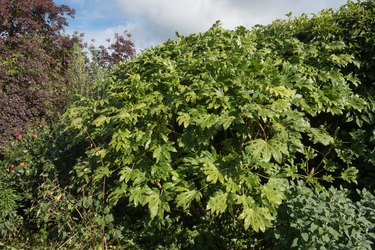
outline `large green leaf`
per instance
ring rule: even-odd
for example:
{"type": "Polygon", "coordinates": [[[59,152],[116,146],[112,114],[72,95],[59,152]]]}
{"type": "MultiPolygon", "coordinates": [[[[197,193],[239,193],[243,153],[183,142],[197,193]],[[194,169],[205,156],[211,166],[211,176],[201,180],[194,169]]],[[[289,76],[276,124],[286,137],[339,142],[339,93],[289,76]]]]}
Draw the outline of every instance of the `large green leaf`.
{"type": "Polygon", "coordinates": [[[310,128],[310,135],[312,138],[314,143],[320,143],[324,145],[328,145],[332,143],[333,143],[333,139],[325,130],[314,128],[310,128]]]}
{"type": "MultiPolygon", "coordinates": [[[[181,193],[178,194],[175,199],[177,204],[176,205],[177,207],[181,207],[185,210],[188,210],[192,201],[194,200],[198,201],[202,198],[202,194],[200,191],[196,190],[191,190],[183,188],[181,193]]],[[[175,191],[179,191],[182,189],[178,189],[175,191]]]]}
{"type": "Polygon", "coordinates": [[[274,219],[267,208],[261,207],[255,207],[257,206],[253,207],[245,208],[238,218],[244,221],[244,226],[246,230],[250,227],[256,232],[260,231],[265,232],[266,228],[270,227],[272,225],[271,222],[274,219]]]}
{"type": "Polygon", "coordinates": [[[203,171],[206,176],[207,176],[206,178],[207,182],[210,182],[214,184],[218,181],[222,183],[224,183],[224,178],[222,174],[221,174],[219,170],[215,165],[215,164],[209,161],[203,164],[203,171]]]}
{"type": "Polygon", "coordinates": [[[207,210],[208,210],[212,211],[210,212],[217,215],[221,214],[225,212],[227,208],[227,201],[228,193],[224,193],[222,190],[218,190],[213,196],[211,196],[207,204],[207,210]]]}
{"type": "Polygon", "coordinates": [[[259,138],[254,140],[250,141],[246,147],[246,152],[250,153],[254,158],[264,162],[269,162],[271,159],[271,157],[277,161],[275,162],[281,163],[283,155],[288,155],[288,149],[286,144],[279,141],[275,139],[272,139],[267,141],[259,138]]]}

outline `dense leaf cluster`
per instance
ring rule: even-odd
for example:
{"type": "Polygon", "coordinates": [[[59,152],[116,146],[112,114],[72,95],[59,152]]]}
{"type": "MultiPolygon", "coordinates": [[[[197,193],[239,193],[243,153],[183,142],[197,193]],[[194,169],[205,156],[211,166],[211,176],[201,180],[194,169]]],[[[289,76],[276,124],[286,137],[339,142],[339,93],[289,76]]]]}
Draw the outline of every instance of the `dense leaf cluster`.
{"type": "Polygon", "coordinates": [[[289,192],[287,201],[282,206],[276,228],[273,232],[275,239],[273,249],[287,249],[285,248],[297,249],[372,249],[372,245],[375,238],[375,208],[374,195],[365,189],[360,193],[361,200],[354,202],[349,199],[346,191],[342,189],[338,190],[332,187],[326,192],[316,192],[305,186],[301,182],[295,184],[289,192]]]}
{"type": "Polygon", "coordinates": [[[329,84],[317,91],[318,96],[323,91],[321,98],[311,97],[308,99],[314,102],[323,110],[328,111],[329,115],[317,110],[305,110],[311,117],[311,122],[315,124],[323,124],[329,133],[336,136],[335,145],[330,151],[320,152],[328,156],[331,165],[354,166],[359,170],[359,179],[361,186],[369,186],[374,187],[375,139],[375,99],[375,77],[374,73],[375,63],[374,57],[375,49],[375,1],[365,1],[360,3],[349,2],[336,12],[330,9],[323,11],[309,19],[307,14],[293,20],[281,21],[276,21],[271,25],[257,28],[256,32],[261,34],[262,44],[280,56],[292,61],[305,59],[307,55],[311,54],[310,63],[323,70],[317,79],[313,78],[311,80],[316,81],[323,78],[328,79],[329,84]],[[347,98],[340,100],[336,99],[341,106],[349,102],[352,107],[343,111],[335,110],[332,100],[338,97],[342,85],[334,72],[333,68],[337,69],[345,78],[348,84],[345,88],[349,88],[353,91],[355,98],[360,97],[362,101],[347,98]],[[295,45],[295,43],[307,45],[304,49],[295,45]],[[318,49],[314,51],[314,47],[318,49]]]}

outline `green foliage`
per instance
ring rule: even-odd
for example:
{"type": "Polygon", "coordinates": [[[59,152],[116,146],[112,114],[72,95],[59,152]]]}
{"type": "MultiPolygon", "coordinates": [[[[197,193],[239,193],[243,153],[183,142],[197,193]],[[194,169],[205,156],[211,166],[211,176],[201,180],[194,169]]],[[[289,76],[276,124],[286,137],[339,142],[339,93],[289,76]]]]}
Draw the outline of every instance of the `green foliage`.
{"type": "Polygon", "coordinates": [[[360,192],[361,200],[356,202],[349,199],[347,191],[341,189],[339,190],[332,187],[326,191],[322,192],[311,190],[300,182],[295,184],[288,194],[287,201],[280,208],[280,213],[276,223],[276,229],[273,230],[273,241],[274,249],[372,249],[373,244],[375,237],[375,207],[374,196],[368,191],[364,190],[360,192]]]}
{"type": "MultiPolygon", "coordinates": [[[[351,177],[355,172],[353,166],[358,170],[359,184],[363,187],[374,188],[375,167],[374,162],[375,150],[374,138],[375,110],[375,89],[374,85],[375,77],[373,69],[375,64],[374,56],[375,50],[375,20],[375,0],[359,2],[349,2],[336,11],[329,9],[314,15],[310,18],[305,14],[295,19],[283,20],[278,20],[267,26],[259,26],[255,30],[262,42],[262,46],[273,52],[276,56],[280,56],[290,61],[302,62],[307,60],[312,65],[321,70],[320,76],[299,79],[298,87],[307,94],[306,90],[314,88],[312,82],[329,81],[328,85],[322,85],[299,101],[302,109],[311,116],[310,121],[314,124],[322,124],[324,129],[335,140],[331,151],[317,151],[327,156],[327,160],[323,160],[322,165],[328,164],[330,169],[335,166],[347,167],[351,177]],[[332,115],[327,115],[318,110],[324,110],[332,115]],[[351,88],[352,94],[343,93],[351,88]],[[340,110],[337,105],[347,107],[340,110]],[[344,81],[340,80],[344,77],[344,81]]],[[[342,178],[347,180],[347,175],[343,174],[342,178]]],[[[337,176],[342,175],[337,173],[331,176],[337,176]]]]}
{"type": "Polygon", "coordinates": [[[0,235],[1,239],[0,244],[1,247],[1,242],[7,240],[11,240],[16,237],[20,230],[22,226],[22,217],[17,214],[18,204],[17,202],[19,198],[15,190],[7,187],[3,182],[0,182],[0,235]]]}
{"type": "MultiPolygon", "coordinates": [[[[362,126],[371,126],[372,120],[359,120],[362,114],[371,115],[370,97],[360,92],[357,87],[368,80],[356,77],[361,67],[356,53],[345,50],[349,45],[342,38],[326,40],[317,36],[307,42],[295,35],[296,29],[310,21],[303,16],[297,19],[276,22],[271,25],[250,30],[240,27],[233,31],[223,30],[218,22],[205,33],[182,37],[146,51],[132,61],[120,64],[100,86],[102,95],[99,99],[87,98],[76,103],[64,116],[69,131],[76,134],[76,139],[91,142],[91,147],[86,148],[87,166],[94,171],[93,178],[101,178],[104,171],[109,179],[109,201],[112,206],[122,205],[147,208],[149,212],[149,219],[163,221],[168,217],[174,218],[183,214],[199,218],[203,214],[218,218],[230,215],[242,222],[245,229],[265,232],[277,215],[277,209],[284,199],[289,178],[299,178],[323,190],[326,184],[336,180],[355,183],[359,166],[368,165],[369,157],[360,158],[373,150],[369,141],[359,149],[354,139],[347,142],[346,134],[357,135],[362,126]],[[352,162],[336,152],[346,147],[353,148],[356,152],[352,162]],[[272,33],[277,28],[281,28],[276,35],[272,33]],[[347,117],[353,117],[353,123],[347,117]]],[[[322,12],[322,16],[311,18],[312,23],[331,15],[340,15],[353,9],[344,9],[337,13],[322,12]]]]}
{"type": "Polygon", "coordinates": [[[90,84],[92,80],[87,65],[87,59],[85,55],[82,50],[81,46],[77,43],[73,48],[71,52],[71,60],[65,74],[65,77],[67,81],[67,97],[70,98],[70,101],[76,100],[80,96],[90,96],[91,92],[90,84]]]}
{"type": "Polygon", "coordinates": [[[250,30],[240,27],[232,31],[222,29],[219,22],[206,32],[170,40],[108,70],[86,68],[84,54],[76,46],[66,77],[73,100],[59,125],[51,131],[38,132],[38,136],[17,134],[1,158],[0,193],[1,221],[5,222],[0,228],[1,244],[22,248],[35,245],[50,248],[76,249],[117,247],[135,249],[258,249],[269,246],[264,235],[273,231],[272,242],[276,247],[327,248],[363,247],[370,249],[373,238],[374,213],[373,194],[365,190],[360,192],[361,200],[355,203],[347,197],[346,191],[332,188],[341,185],[351,188],[373,187],[375,156],[373,64],[374,40],[374,0],[348,4],[336,12],[328,10],[309,18],[305,15],[295,19],[279,20],[267,26],[258,26],[250,30]],[[103,72],[110,74],[103,79],[103,72]]]}
{"type": "Polygon", "coordinates": [[[46,186],[55,180],[53,165],[47,158],[44,136],[47,134],[30,131],[28,134],[17,134],[15,139],[11,142],[9,146],[4,148],[6,156],[4,160],[0,162],[2,175],[0,177],[0,185],[1,207],[1,221],[6,221],[6,223],[1,223],[5,227],[0,231],[1,244],[9,245],[13,242],[20,241],[27,244],[34,240],[40,243],[44,238],[42,231],[32,236],[30,234],[29,228],[33,228],[41,218],[50,216],[50,214],[41,214],[40,211],[32,215],[33,203],[39,203],[38,205],[43,206],[44,201],[39,201],[37,197],[38,191],[47,191],[40,188],[46,186]]]}
{"type": "MultiPolygon", "coordinates": [[[[26,134],[18,134],[8,147],[3,148],[7,156],[0,163],[2,175],[0,175],[0,246],[12,246],[18,248],[24,248],[28,245],[48,249],[53,248],[74,249],[93,248],[107,244],[107,239],[115,241],[123,238],[126,233],[122,226],[113,224],[114,220],[113,215],[107,203],[103,201],[103,186],[97,186],[100,181],[92,179],[91,171],[78,162],[70,174],[65,170],[56,168],[55,156],[59,155],[60,148],[56,147],[59,131],[42,130],[37,133],[31,131],[26,134]],[[58,179],[64,177],[69,179],[65,180],[58,179]]],[[[130,236],[122,242],[125,247],[130,236]]]]}

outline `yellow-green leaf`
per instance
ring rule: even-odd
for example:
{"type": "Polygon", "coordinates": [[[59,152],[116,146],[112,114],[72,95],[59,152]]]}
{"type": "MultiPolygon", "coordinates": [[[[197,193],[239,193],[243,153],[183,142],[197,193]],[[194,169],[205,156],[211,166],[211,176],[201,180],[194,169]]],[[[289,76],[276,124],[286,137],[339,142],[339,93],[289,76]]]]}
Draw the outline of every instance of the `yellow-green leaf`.
{"type": "Polygon", "coordinates": [[[211,210],[212,213],[218,215],[225,212],[225,211],[227,207],[227,199],[228,193],[223,193],[223,191],[222,190],[218,190],[212,197],[211,196],[207,204],[207,210],[211,210]]]}

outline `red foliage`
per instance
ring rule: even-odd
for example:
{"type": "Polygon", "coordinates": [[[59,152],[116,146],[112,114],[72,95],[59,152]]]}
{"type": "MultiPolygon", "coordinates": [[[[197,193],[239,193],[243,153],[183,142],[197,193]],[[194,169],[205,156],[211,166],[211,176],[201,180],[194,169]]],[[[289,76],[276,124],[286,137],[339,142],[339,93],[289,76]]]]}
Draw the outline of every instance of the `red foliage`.
{"type": "Polygon", "coordinates": [[[114,42],[113,40],[112,44],[110,39],[106,40],[111,44],[106,47],[102,45],[97,51],[96,60],[100,67],[110,67],[118,63],[123,60],[127,60],[133,58],[136,53],[134,46],[134,44],[131,40],[131,35],[125,30],[123,34],[115,33],[114,42]]]}
{"type": "Polygon", "coordinates": [[[0,0],[0,145],[16,131],[24,130],[36,126],[37,122],[48,117],[52,113],[56,112],[56,107],[53,103],[63,104],[59,91],[64,84],[62,76],[69,60],[69,51],[73,44],[73,39],[60,33],[67,22],[66,17],[72,17],[75,12],[66,5],[56,6],[52,0],[0,0]]]}
{"type": "MultiPolygon", "coordinates": [[[[72,55],[71,51],[75,43],[82,43],[82,37],[74,36],[67,36],[62,33],[64,27],[68,25],[67,18],[74,16],[74,10],[65,5],[58,6],[51,0],[0,0],[0,146],[17,131],[23,131],[37,127],[41,121],[47,121],[63,110],[67,99],[64,92],[66,85],[65,73],[72,55]]],[[[130,33],[124,32],[124,35],[116,34],[113,42],[107,47],[94,48],[95,52],[92,59],[101,67],[109,67],[122,60],[126,60],[135,56],[134,44],[130,41],[130,33]]]]}

